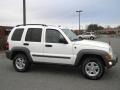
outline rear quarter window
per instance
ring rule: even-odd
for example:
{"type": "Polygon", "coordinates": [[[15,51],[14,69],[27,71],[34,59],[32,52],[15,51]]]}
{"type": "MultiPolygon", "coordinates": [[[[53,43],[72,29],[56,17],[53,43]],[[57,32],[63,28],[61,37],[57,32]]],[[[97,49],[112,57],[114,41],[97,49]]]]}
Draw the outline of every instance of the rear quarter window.
{"type": "Polygon", "coordinates": [[[21,28],[19,29],[15,29],[15,31],[13,33],[11,40],[16,41],[20,41],[24,30],[25,29],[21,28]]]}

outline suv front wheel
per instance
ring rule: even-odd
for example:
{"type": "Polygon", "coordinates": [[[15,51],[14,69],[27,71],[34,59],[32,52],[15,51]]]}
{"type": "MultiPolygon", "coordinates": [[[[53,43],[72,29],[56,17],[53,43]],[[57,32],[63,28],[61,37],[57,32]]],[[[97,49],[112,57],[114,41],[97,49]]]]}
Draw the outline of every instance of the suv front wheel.
{"type": "Polygon", "coordinates": [[[17,54],[13,59],[13,65],[16,71],[20,72],[24,72],[29,70],[31,64],[30,63],[27,58],[24,54],[17,54]]]}
{"type": "Polygon", "coordinates": [[[88,59],[87,57],[83,63],[81,69],[82,67],[82,75],[87,78],[90,79],[94,80],[99,79],[103,76],[104,72],[104,66],[102,62],[100,61],[102,60],[96,57],[88,57],[88,59]]]}

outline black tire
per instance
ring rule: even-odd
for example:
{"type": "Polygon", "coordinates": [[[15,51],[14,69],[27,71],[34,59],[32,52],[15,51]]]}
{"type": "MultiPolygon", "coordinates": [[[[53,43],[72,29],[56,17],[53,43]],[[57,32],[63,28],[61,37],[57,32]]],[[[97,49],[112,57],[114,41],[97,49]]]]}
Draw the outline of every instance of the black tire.
{"type": "Polygon", "coordinates": [[[81,38],[80,36],[79,39],[83,40],[82,36],[81,38]]]}
{"type": "Polygon", "coordinates": [[[24,54],[18,54],[13,58],[13,65],[15,69],[17,72],[25,72],[28,71],[30,69],[31,63],[28,61],[27,57],[24,54]],[[22,64],[20,62],[22,62],[22,64]],[[20,66],[21,65],[21,66],[20,66]],[[21,67],[21,68],[20,68],[21,67]]]}
{"type": "Polygon", "coordinates": [[[90,37],[90,40],[94,40],[95,38],[94,37],[90,37]]]}
{"type": "Polygon", "coordinates": [[[96,57],[89,57],[87,58],[86,58],[82,64],[81,70],[82,74],[84,77],[89,79],[94,80],[100,79],[103,75],[105,70],[103,63],[100,61],[102,60],[96,57]],[[93,66],[89,64],[94,64],[94,68],[90,68],[93,66]]]}

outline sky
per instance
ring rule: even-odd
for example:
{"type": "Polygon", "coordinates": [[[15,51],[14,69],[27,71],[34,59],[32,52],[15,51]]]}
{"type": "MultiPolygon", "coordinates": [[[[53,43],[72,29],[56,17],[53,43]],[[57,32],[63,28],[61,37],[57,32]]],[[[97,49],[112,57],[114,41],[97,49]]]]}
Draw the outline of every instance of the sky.
{"type": "MultiPolygon", "coordinates": [[[[112,27],[119,25],[120,25],[120,0],[26,0],[26,5],[27,23],[30,24],[30,23],[37,24],[46,24],[50,25],[59,26],[59,25],[66,28],[77,29],[78,27],[78,13],[75,12],[78,10],[82,10],[80,18],[81,28],[85,28],[90,24],[98,24],[106,27],[109,25],[112,27]]],[[[0,25],[4,25],[13,26],[24,23],[23,22],[23,14],[22,12],[23,8],[22,4],[23,4],[22,0],[1,0],[0,5],[0,25]]]]}

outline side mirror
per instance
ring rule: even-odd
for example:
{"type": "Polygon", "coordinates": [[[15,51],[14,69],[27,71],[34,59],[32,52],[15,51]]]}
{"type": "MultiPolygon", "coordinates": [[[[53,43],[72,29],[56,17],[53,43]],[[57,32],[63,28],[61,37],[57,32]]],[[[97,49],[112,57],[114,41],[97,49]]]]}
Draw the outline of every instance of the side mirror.
{"type": "Polygon", "coordinates": [[[65,39],[61,38],[59,41],[59,42],[64,44],[68,44],[68,43],[65,39]]]}

